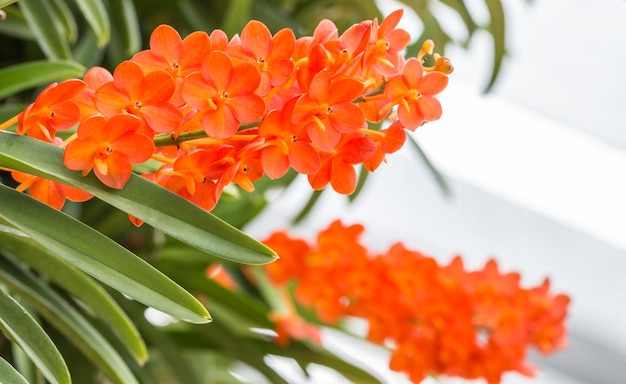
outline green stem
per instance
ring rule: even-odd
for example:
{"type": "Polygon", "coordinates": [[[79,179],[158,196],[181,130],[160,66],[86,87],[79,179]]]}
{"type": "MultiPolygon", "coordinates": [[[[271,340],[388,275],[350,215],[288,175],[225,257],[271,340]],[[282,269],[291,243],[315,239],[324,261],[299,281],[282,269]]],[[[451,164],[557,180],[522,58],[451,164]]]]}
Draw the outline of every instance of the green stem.
{"type": "MultiPolygon", "coordinates": [[[[182,142],[189,141],[197,139],[207,138],[208,136],[203,129],[192,131],[182,133],[176,137],[172,134],[169,133],[156,135],[153,141],[156,147],[173,146],[178,144],[182,142]]],[[[257,126],[261,123],[262,119],[261,119],[251,123],[240,124],[239,131],[246,129],[252,128],[257,126]]]]}

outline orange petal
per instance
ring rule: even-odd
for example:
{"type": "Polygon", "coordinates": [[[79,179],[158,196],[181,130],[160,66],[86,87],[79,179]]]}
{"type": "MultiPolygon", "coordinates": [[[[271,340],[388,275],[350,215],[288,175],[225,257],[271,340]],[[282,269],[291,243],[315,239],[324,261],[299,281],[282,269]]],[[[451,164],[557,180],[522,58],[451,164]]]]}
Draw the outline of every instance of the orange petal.
{"type": "Polygon", "coordinates": [[[166,104],[157,107],[147,106],[142,107],[142,116],[150,128],[157,133],[170,133],[176,130],[180,125],[182,121],[182,114],[179,109],[170,104],[166,104]]]}
{"type": "Polygon", "coordinates": [[[265,148],[262,152],[262,167],[265,173],[269,178],[273,179],[277,179],[285,175],[290,167],[290,163],[288,158],[278,146],[272,146],[265,148]]]}
{"type": "Polygon", "coordinates": [[[226,105],[231,108],[234,115],[239,122],[248,123],[256,121],[262,116],[265,111],[265,104],[261,98],[255,94],[245,94],[227,99],[226,105]]]}
{"type": "Polygon", "coordinates": [[[419,81],[418,88],[419,92],[423,95],[435,95],[439,93],[444,90],[448,83],[448,76],[440,72],[432,72],[427,74],[419,81]]]}
{"type": "Polygon", "coordinates": [[[330,176],[330,182],[333,189],[337,192],[343,194],[350,194],[355,191],[357,178],[356,173],[354,167],[340,160],[334,160],[332,163],[331,175],[330,176]]]}
{"type": "Polygon", "coordinates": [[[65,200],[65,194],[61,184],[42,178],[38,178],[29,188],[29,194],[36,199],[46,204],[59,210],[64,206],[65,200]]]}
{"type": "Polygon", "coordinates": [[[219,139],[225,139],[230,137],[237,132],[239,126],[239,122],[235,117],[230,107],[221,104],[216,110],[207,112],[203,117],[202,120],[203,127],[207,135],[212,138],[219,139]]]}
{"type": "Polygon", "coordinates": [[[165,71],[153,71],[145,76],[145,78],[142,82],[141,90],[138,99],[143,105],[160,105],[166,103],[170,98],[174,92],[175,88],[175,81],[169,73],[165,71]]]}
{"type": "Polygon", "coordinates": [[[113,116],[117,114],[124,113],[130,102],[130,99],[127,93],[117,88],[112,81],[101,86],[96,92],[94,96],[95,105],[99,112],[106,116],[113,116]]]}
{"type": "Polygon", "coordinates": [[[130,61],[126,61],[119,64],[116,68],[113,74],[115,87],[129,95],[131,100],[139,100],[143,90],[144,74],[138,64],[130,61]]]}
{"type": "Polygon", "coordinates": [[[349,102],[337,104],[332,107],[333,109],[332,113],[328,115],[328,118],[332,127],[340,132],[346,133],[353,132],[363,127],[365,123],[365,114],[358,106],[349,102]]]}
{"type": "Polygon", "coordinates": [[[299,141],[297,141],[290,145],[290,149],[288,157],[291,165],[296,171],[302,174],[313,174],[319,171],[321,161],[319,154],[310,143],[299,141]]]}
{"type": "Polygon", "coordinates": [[[233,65],[229,57],[223,51],[211,51],[202,64],[202,68],[201,72],[204,79],[208,84],[214,86],[219,91],[223,91],[227,89],[232,79],[233,65]]]}
{"type": "Polygon", "coordinates": [[[150,46],[154,53],[154,54],[163,58],[170,64],[178,62],[182,43],[181,37],[175,29],[168,25],[163,24],[158,26],[151,35],[150,40],[150,46]]]}
{"type": "Polygon", "coordinates": [[[262,23],[253,19],[252,21],[248,22],[242,31],[241,36],[241,43],[244,50],[253,54],[256,59],[261,58],[267,58],[272,48],[272,38],[270,30],[262,23]]]}

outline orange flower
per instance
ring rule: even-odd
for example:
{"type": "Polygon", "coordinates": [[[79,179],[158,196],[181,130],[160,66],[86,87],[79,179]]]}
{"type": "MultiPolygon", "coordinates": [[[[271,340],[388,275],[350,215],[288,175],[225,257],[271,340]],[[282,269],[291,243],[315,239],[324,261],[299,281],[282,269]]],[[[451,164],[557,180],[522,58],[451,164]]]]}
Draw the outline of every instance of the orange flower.
{"type": "Polygon", "coordinates": [[[139,131],[150,137],[157,133],[169,133],[174,131],[180,124],[182,120],[182,114],[180,110],[168,102],[175,89],[175,83],[172,77],[168,72],[161,70],[154,71],[145,75],[137,63],[127,61],[118,65],[113,74],[114,80],[101,86],[95,93],[95,102],[98,109],[104,116],[109,117],[124,113],[132,114],[140,118],[142,123],[139,131]]]}
{"type": "Polygon", "coordinates": [[[270,30],[262,23],[253,19],[246,25],[242,31],[239,44],[235,44],[231,43],[226,52],[230,56],[237,60],[255,63],[261,74],[261,80],[258,91],[260,95],[266,95],[272,88],[285,84],[292,74],[295,68],[294,63],[291,58],[295,48],[295,34],[289,29],[283,29],[278,32],[272,37],[270,30]]]}
{"type": "Polygon", "coordinates": [[[342,134],[356,131],[365,125],[365,117],[363,111],[352,102],[360,96],[364,88],[362,82],[351,78],[333,79],[328,71],[324,70],[314,76],[311,82],[308,93],[303,95],[297,102],[294,108],[292,121],[305,128],[312,142],[323,151],[330,152],[339,143],[342,134]]]}
{"type": "Polygon", "coordinates": [[[400,53],[407,46],[411,39],[409,33],[402,29],[396,28],[403,14],[403,10],[400,9],[393,12],[386,17],[379,26],[376,18],[372,23],[371,42],[371,47],[366,51],[364,59],[366,68],[371,68],[378,74],[385,76],[392,76],[398,73],[400,67],[403,62],[403,57],[400,53]]]}
{"type": "Polygon", "coordinates": [[[274,179],[283,177],[291,166],[298,172],[302,174],[312,174],[318,171],[320,166],[320,157],[318,152],[305,135],[299,133],[296,125],[292,123],[291,118],[292,114],[297,98],[292,98],[285,106],[282,110],[273,110],[264,118],[259,127],[259,136],[265,138],[265,142],[263,145],[261,158],[263,170],[270,178],[274,179]]]}
{"type": "Polygon", "coordinates": [[[100,67],[91,67],[85,74],[83,79],[87,86],[82,92],[74,97],[74,101],[79,105],[81,113],[80,121],[83,121],[94,115],[100,114],[100,111],[96,108],[94,96],[96,91],[104,84],[113,81],[113,76],[107,69],[100,67]]]}
{"type": "Polygon", "coordinates": [[[131,60],[139,65],[146,74],[153,71],[164,70],[170,73],[176,81],[176,89],[172,97],[171,101],[174,105],[179,106],[183,105],[184,101],[180,93],[180,86],[184,78],[191,73],[200,70],[202,62],[211,49],[212,45],[208,33],[200,31],[194,32],[182,39],[176,30],[168,25],[159,25],[152,33],[150,37],[150,49],[142,51],[134,55],[131,60]]]}
{"type": "Polygon", "coordinates": [[[386,161],[386,155],[398,151],[404,144],[406,140],[406,133],[403,126],[399,121],[395,121],[386,129],[370,133],[368,137],[372,139],[376,145],[376,152],[368,159],[364,163],[364,167],[370,172],[374,172],[383,161],[386,161]]]}
{"type": "Polygon", "coordinates": [[[441,266],[432,258],[397,243],[383,254],[372,256],[358,240],[364,228],[359,225],[347,226],[336,220],[311,243],[290,237],[284,232],[275,233],[265,243],[276,250],[281,258],[267,267],[269,277],[276,284],[295,283],[293,297],[300,305],[313,309],[321,323],[333,324],[346,315],[366,319],[369,326],[367,338],[373,342],[391,346],[390,369],[408,374],[412,382],[419,383],[427,376],[447,375],[471,379],[483,378],[490,384],[498,384],[503,374],[511,371],[531,376],[534,369],[525,361],[528,348],[534,346],[546,354],[564,345],[564,325],[569,299],[564,295],[551,295],[547,279],[541,286],[529,289],[521,288],[519,273],[500,273],[494,260],[489,261],[483,269],[473,272],[465,270],[460,257],[455,257],[449,265],[441,266]]]}
{"type": "Polygon", "coordinates": [[[57,182],[40,177],[16,171],[12,171],[11,175],[15,180],[21,183],[15,190],[22,191],[28,189],[31,196],[36,199],[59,210],[63,209],[66,199],[76,202],[83,202],[90,199],[92,195],[79,189],[57,182]]]}
{"type": "Polygon", "coordinates": [[[398,118],[406,128],[413,131],[425,122],[436,120],[440,118],[442,113],[442,109],[440,103],[434,96],[441,92],[447,85],[448,81],[448,77],[444,74],[440,72],[432,72],[425,74],[421,63],[417,59],[413,58],[408,60],[403,70],[401,75],[396,76],[389,80],[385,87],[385,95],[393,103],[398,105],[398,118]]]}
{"type": "Polygon", "coordinates": [[[154,175],[142,175],[145,177],[191,201],[201,207],[210,211],[216,206],[223,187],[217,183],[231,163],[225,159],[232,151],[232,147],[228,145],[221,145],[205,149],[199,148],[178,156],[172,165],[168,164],[164,165],[154,175]]]}
{"type": "Polygon", "coordinates": [[[78,123],[81,116],[81,112],[79,106],[71,99],[77,95],[86,87],[86,83],[77,79],[73,79],[58,83],[52,83],[40,93],[34,103],[30,104],[18,117],[18,126],[17,133],[26,135],[48,142],[52,142],[57,130],[66,130],[78,123]]]}
{"type": "Polygon", "coordinates": [[[308,179],[313,189],[318,190],[322,189],[329,183],[336,192],[344,194],[350,194],[355,191],[356,185],[357,177],[354,165],[362,163],[371,157],[376,151],[376,146],[372,140],[356,133],[355,135],[344,135],[336,149],[329,153],[321,153],[321,168],[314,174],[309,175],[308,179]]]}
{"type": "Polygon", "coordinates": [[[248,123],[258,120],[265,111],[265,105],[262,99],[254,93],[258,87],[262,76],[253,64],[247,63],[233,65],[230,58],[222,51],[211,51],[204,61],[201,72],[194,72],[186,78],[182,85],[182,96],[187,103],[198,111],[197,118],[201,118],[203,127],[207,135],[212,138],[223,139],[230,137],[237,131],[240,123],[248,123]]]}
{"type": "Polygon", "coordinates": [[[144,135],[137,132],[141,123],[139,119],[131,115],[117,115],[108,120],[100,116],[93,116],[78,126],[77,137],[66,147],[63,158],[66,167],[72,170],[82,170],[83,175],[87,174],[93,169],[98,179],[111,188],[121,189],[129,179],[132,172],[132,164],[142,163],[148,160],[154,152],[155,147],[151,139],[144,135]]]}

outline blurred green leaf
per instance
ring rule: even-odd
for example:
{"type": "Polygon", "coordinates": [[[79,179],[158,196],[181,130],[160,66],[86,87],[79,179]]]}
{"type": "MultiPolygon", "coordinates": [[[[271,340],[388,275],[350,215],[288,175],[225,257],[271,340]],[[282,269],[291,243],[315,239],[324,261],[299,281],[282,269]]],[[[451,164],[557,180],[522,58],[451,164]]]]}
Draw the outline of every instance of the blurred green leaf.
{"type": "Polygon", "coordinates": [[[228,3],[226,12],[222,24],[222,28],[228,36],[232,36],[235,34],[240,33],[247,22],[250,18],[251,6],[251,0],[230,0],[228,3]]]}
{"type": "Polygon", "coordinates": [[[46,57],[51,60],[67,60],[71,59],[71,53],[68,41],[64,35],[62,24],[54,12],[48,0],[29,0],[25,1],[19,1],[18,4],[30,28],[36,37],[36,40],[46,57]]]}
{"type": "Polygon", "coordinates": [[[38,271],[43,275],[72,294],[83,303],[93,315],[106,322],[113,330],[123,344],[139,364],[146,361],[148,356],[146,347],[133,323],[106,291],[89,277],[73,266],[58,258],[22,233],[10,227],[0,225],[0,239],[4,249],[20,260],[38,271]]]}
{"type": "Polygon", "coordinates": [[[12,362],[15,369],[30,383],[40,383],[44,381],[44,377],[33,362],[24,351],[17,343],[12,343],[11,348],[11,352],[12,362]]]}
{"type": "Polygon", "coordinates": [[[52,341],[31,315],[16,301],[4,291],[0,289],[0,326],[3,330],[28,356],[50,382],[56,384],[62,384],[71,382],[69,371],[62,357],[52,341]]]}
{"type": "Polygon", "coordinates": [[[101,0],[74,0],[96,37],[97,42],[99,47],[104,47],[109,42],[110,38],[111,28],[108,13],[104,5],[101,0]]]}
{"type": "Polygon", "coordinates": [[[98,47],[95,35],[89,30],[83,33],[78,42],[73,48],[73,54],[75,62],[89,68],[100,64],[104,54],[104,49],[98,47]]]}
{"type": "Polygon", "coordinates": [[[204,307],[190,294],[153,267],[121,246],[90,227],[71,217],[8,187],[0,186],[0,216],[66,261],[115,289],[149,306],[153,307],[180,319],[197,323],[204,323],[210,320],[210,316],[204,307]]]}
{"type": "Polygon", "coordinates": [[[0,382],[4,383],[19,384],[29,384],[27,380],[10,364],[7,361],[0,357],[0,382]]]}
{"type": "Polygon", "coordinates": [[[6,13],[6,19],[0,22],[0,33],[9,36],[24,40],[34,40],[35,38],[34,34],[27,24],[25,19],[18,6],[8,7],[2,10],[6,13]]]}
{"type": "Polygon", "coordinates": [[[78,28],[74,17],[66,2],[63,0],[50,0],[51,7],[56,14],[56,18],[60,21],[60,25],[62,26],[65,36],[70,43],[74,43],[76,41],[78,34],[78,28]]]}
{"type": "Polygon", "coordinates": [[[122,55],[129,58],[136,53],[141,49],[141,37],[138,17],[132,0],[109,0],[110,13],[117,16],[111,19],[112,24],[114,27],[113,31],[120,41],[122,49],[122,55]]]}
{"type": "Polygon", "coordinates": [[[93,194],[102,200],[141,219],[168,234],[206,252],[232,261],[253,264],[265,264],[276,259],[274,251],[190,202],[171,192],[137,175],[133,175],[122,190],[111,189],[105,186],[92,174],[83,177],[79,172],[67,170],[62,161],[62,148],[40,141],[6,132],[0,132],[0,166],[44,177],[71,185],[93,194]]]}
{"type": "Polygon", "coordinates": [[[469,40],[477,28],[477,25],[473,19],[465,1],[463,0],[439,0],[444,4],[456,11],[463,21],[468,32],[468,40],[469,40]]]}
{"type": "Polygon", "coordinates": [[[31,307],[68,338],[89,359],[107,375],[113,382],[121,384],[138,384],[128,367],[118,353],[110,344],[81,314],[55,292],[45,285],[31,273],[20,267],[8,258],[0,254],[0,280],[23,299],[29,303],[31,307]]]}
{"type": "Polygon", "coordinates": [[[125,309],[135,320],[137,326],[140,330],[153,349],[160,351],[165,362],[169,367],[176,378],[181,384],[190,383],[200,383],[201,381],[198,377],[197,372],[193,370],[189,360],[181,351],[170,338],[168,334],[164,333],[160,328],[147,321],[144,315],[143,307],[134,302],[128,301],[120,301],[125,309]]]}
{"type": "Polygon", "coordinates": [[[24,110],[27,105],[22,103],[5,103],[0,105],[0,122],[6,121],[14,117],[24,110]]]}
{"type": "Polygon", "coordinates": [[[320,190],[316,190],[311,193],[311,197],[305,205],[295,217],[292,221],[292,224],[295,225],[299,223],[306,218],[306,217],[311,211],[321,196],[325,189],[320,190]]]}
{"type": "Polygon", "coordinates": [[[1,9],[16,2],[18,0],[0,0],[0,9],[1,9]]]}
{"type": "Polygon", "coordinates": [[[18,64],[0,69],[0,99],[4,98],[24,90],[47,84],[56,81],[79,77],[85,72],[85,68],[76,62],[63,60],[53,61],[41,60],[18,64]]]}
{"type": "Polygon", "coordinates": [[[505,47],[506,38],[505,31],[505,16],[501,1],[499,0],[485,0],[490,16],[490,22],[487,29],[492,35],[494,48],[493,55],[494,63],[491,76],[487,86],[483,92],[488,92],[493,87],[500,71],[501,65],[506,52],[505,47]]]}

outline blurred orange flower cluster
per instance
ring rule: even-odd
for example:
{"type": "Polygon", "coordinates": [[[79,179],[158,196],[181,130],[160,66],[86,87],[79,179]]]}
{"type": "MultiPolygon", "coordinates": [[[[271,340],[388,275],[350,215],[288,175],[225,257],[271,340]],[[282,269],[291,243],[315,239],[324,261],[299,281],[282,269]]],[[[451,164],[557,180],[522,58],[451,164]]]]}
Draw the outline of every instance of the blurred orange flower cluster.
{"type": "MultiPolygon", "coordinates": [[[[433,42],[427,41],[417,57],[406,60],[401,53],[410,41],[409,33],[397,27],[403,14],[399,9],[380,23],[375,19],[355,24],[340,35],[336,26],[329,20],[320,21],[312,36],[297,38],[289,28],[273,34],[262,22],[250,21],[240,33],[229,40],[224,31],[195,32],[182,39],[176,30],[166,25],[157,26],[150,38],[150,48],[119,64],[112,74],[102,67],[90,68],[83,80],[73,79],[48,86],[17,118],[17,132],[65,147],[64,163],[70,169],[94,174],[110,188],[122,188],[130,177],[134,165],[153,159],[161,165],[144,176],[209,210],[214,207],[226,185],[235,183],[248,192],[254,190],[253,182],[265,175],[278,179],[291,168],[307,176],[313,189],[321,189],[330,184],[338,193],[350,194],[356,187],[355,165],[361,164],[373,172],[389,154],[399,149],[405,141],[405,129],[413,130],[426,122],[438,119],[443,111],[435,96],[446,87],[452,67],[448,60],[433,52],[433,42]],[[68,130],[78,125],[76,132],[64,141],[56,137],[57,131],[68,130]],[[392,124],[384,130],[370,125],[379,123],[388,118],[392,124]],[[428,68],[422,65],[429,56],[434,64],[428,68]]],[[[48,181],[15,172],[17,180],[28,180],[20,189],[38,185],[30,190],[31,195],[58,208],[62,207],[65,199],[83,200],[89,197],[48,181]]]]}
{"type": "MultiPolygon", "coordinates": [[[[441,265],[434,259],[397,243],[382,254],[371,254],[359,240],[364,228],[360,225],[346,225],[336,220],[311,243],[283,232],[273,233],[264,243],[276,250],[281,258],[265,268],[272,282],[280,286],[293,281],[295,300],[303,306],[312,308],[322,323],[333,324],[343,317],[352,316],[367,320],[369,327],[367,339],[391,349],[390,369],[405,372],[414,383],[420,382],[428,375],[445,375],[473,379],[483,378],[489,383],[499,383],[504,373],[514,371],[530,376],[535,370],[525,361],[528,348],[533,347],[546,355],[565,345],[565,321],[569,299],[566,295],[552,293],[547,279],[538,287],[522,288],[518,273],[502,273],[493,259],[480,270],[467,272],[459,256],[446,265],[441,265]]],[[[296,330],[304,329],[298,319],[296,330]]],[[[290,330],[281,323],[279,331],[290,330]]],[[[301,337],[301,332],[290,335],[295,338],[301,337]]]]}

